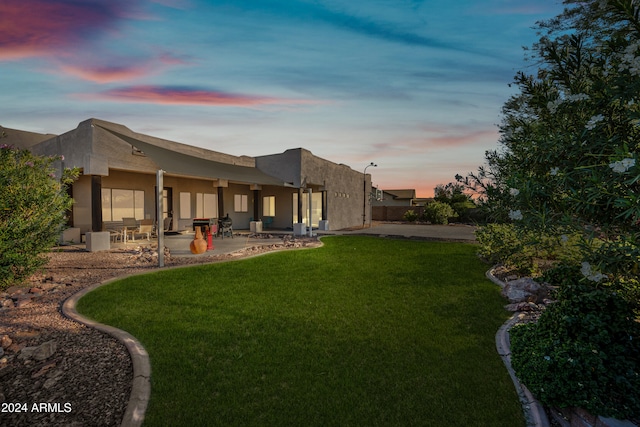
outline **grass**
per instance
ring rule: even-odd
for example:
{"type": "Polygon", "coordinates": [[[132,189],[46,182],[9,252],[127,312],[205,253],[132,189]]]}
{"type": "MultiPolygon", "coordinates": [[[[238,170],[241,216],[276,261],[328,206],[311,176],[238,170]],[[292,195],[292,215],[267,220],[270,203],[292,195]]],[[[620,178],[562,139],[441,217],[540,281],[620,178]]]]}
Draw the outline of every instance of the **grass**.
{"type": "Polygon", "coordinates": [[[522,410],[510,378],[495,348],[495,333],[508,316],[498,287],[483,277],[487,267],[477,259],[475,245],[344,236],[323,238],[324,247],[312,250],[280,252],[233,262],[165,271],[127,278],[96,290],[80,300],[77,309],[85,315],[130,332],[140,340],[149,353],[152,367],[152,394],[144,426],[412,426],[524,426],[522,410]]]}

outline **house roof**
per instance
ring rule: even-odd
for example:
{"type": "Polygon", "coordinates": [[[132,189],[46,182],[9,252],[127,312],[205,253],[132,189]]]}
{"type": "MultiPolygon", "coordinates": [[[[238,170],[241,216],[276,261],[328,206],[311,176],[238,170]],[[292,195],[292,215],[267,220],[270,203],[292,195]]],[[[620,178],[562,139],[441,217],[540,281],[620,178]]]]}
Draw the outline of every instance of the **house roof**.
{"type": "Polygon", "coordinates": [[[140,150],[163,170],[169,174],[190,177],[216,179],[224,179],[235,182],[265,185],[276,185],[281,186],[290,184],[266,174],[253,166],[243,166],[209,159],[210,154],[217,154],[208,150],[200,149],[194,154],[194,147],[152,137],[134,132],[121,125],[94,119],[92,124],[108,132],[140,150]]]}
{"type": "Polygon", "coordinates": [[[400,189],[396,190],[382,190],[386,193],[392,196],[395,200],[402,199],[412,199],[416,198],[416,194],[415,189],[400,189]]]}
{"type": "MultiPolygon", "coordinates": [[[[6,137],[6,142],[10,145],[14,145],[20,148],[27,149],[41,142],[57,136],[52,134],[43,134],[13,129],[0,126],[0,135],[4,134],[6,137]]],[[[0,139],[4,143],[5,139],[0,139]]]]}

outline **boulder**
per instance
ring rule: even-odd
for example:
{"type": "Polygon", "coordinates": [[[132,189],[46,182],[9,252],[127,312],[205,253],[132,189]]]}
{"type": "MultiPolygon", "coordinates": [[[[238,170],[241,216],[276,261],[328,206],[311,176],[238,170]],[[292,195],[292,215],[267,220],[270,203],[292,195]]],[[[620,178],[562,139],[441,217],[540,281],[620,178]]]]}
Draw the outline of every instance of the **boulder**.
{"type": "Polygon", "coordinates": [[[44,343],[38,346],[30,347],[26,347],[21,350],[18,356],[19,359],[33,359],[41,361],[46,359],[55,353],[56,349],[56,342],[53,340],[44,343]]]}
{"type": "Polygon", "coordinates": [[[546,286],[542,285],[531,278],[522,278],[516,280],[507,282],[505,286],[502,290],[502,295],[509,300],[510,304],[525,302],[542,303],[544,299],[548,297],[548,290],[546,286]]]}

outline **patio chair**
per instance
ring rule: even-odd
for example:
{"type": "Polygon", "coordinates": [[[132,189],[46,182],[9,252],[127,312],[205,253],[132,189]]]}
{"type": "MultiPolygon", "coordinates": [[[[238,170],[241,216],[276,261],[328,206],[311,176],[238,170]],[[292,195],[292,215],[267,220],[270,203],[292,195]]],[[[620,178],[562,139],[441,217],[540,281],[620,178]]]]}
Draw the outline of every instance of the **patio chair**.
{"type": "Polygon", "coordinates": [[[172,223],[172,217],[165,217],[163,223],[163,230],[166,231],[171,231],[172,223]]]}
{"type": "Polygon", "coordinates": [[[122,243],[123,239],[123,231],[119,230],[111,229],[109,229],[105,231],[107,231],[110,233],[110,237],[113,243],[117,243],[119,239],[122,243]]]}
{"type": "Polygon", "coordinates": [[[142,220],[141,219],[139,228],[133,233],[136,234],[146,235],[147,240],[150,241],[151,235],[153,231],[153,221],[151,220],[142,220]]]}

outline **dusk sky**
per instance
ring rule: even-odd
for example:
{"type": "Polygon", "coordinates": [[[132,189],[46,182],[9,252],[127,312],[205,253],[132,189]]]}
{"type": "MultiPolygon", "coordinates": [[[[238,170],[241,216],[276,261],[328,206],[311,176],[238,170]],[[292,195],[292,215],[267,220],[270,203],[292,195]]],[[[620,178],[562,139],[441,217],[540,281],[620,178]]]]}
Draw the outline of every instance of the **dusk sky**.
{"type": "Polygon", "coordinates": [[[555,16],[563,9],[559,0],[59,0],[1,0],[0,9],[0,126],[42,133],[63,133],[76,127],[79,122],[92,117],[120,123],[137,132],[231,154],[257,156],[303,147],[319,156],[362,172],[372,160],[378,167],[368,169],[374,185],[385,189],[416,188],[419,197],[430,197],[436,184],[452,182],[456,173],[467,174],[483,163],[485,150],[497,148],[500,109],[515,89],[508,86],[517,70],[536,71],[524,61],[523,48],[536,41],[535,22],[555,16]]]}

